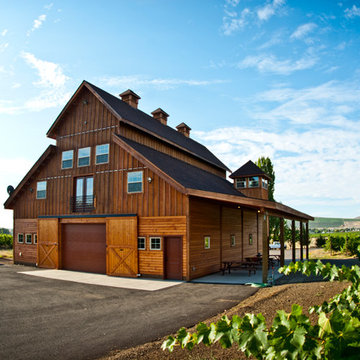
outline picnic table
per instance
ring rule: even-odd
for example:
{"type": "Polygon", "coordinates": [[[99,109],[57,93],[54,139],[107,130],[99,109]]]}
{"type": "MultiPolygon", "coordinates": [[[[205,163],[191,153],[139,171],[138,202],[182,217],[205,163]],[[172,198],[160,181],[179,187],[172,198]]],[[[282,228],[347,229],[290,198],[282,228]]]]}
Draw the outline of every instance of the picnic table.
{"type": "Polygon", "coordinates": [[[221,269],[220,270],[222,271],[222,275],[224,275],[227,270],[229,274],[231,273],[231,269],[244,269],[248,270],[250,277],[252,270],[256,275],[256,263],[251,261],[223,261],[223,265],[221,269]]]}

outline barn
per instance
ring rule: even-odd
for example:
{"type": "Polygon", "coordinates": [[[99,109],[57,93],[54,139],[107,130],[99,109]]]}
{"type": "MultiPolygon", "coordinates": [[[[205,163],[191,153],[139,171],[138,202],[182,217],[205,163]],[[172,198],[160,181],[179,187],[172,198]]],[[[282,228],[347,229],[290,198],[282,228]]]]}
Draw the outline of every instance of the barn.
{"type": "MultiPolygon", "coordinates": [[[[278,216],[281,220],[281,241],[283,246],[283,229],[284,219],[291,219],[294,234],[296,221],[300,222],[301,238],[305,245],[308,234],[308,222],[312,217],[283,204],[268,200],[268,175],[250,161],[231,174],[232,181],[227,180],[228,168],[216,156],[190,136],[191,128],[183,122],[174,129],[167,125],[168,114],[159,107],[149,115],[138,108],[140,97],[130,89],[116,97],[84,80],[46,133],[56,144],[48,147],[10,195],[4,205],[6,209],[12,209],[14,221],[14,263],[35,265],[42,268],[65,269],[119,276],[190,280],[218,271],[224,261],[241,260],[263,253],[263,277],[267,276],[268,242],[268,216],[278,216]]],[[[281,251],[283,263],[284,250],[282,245],[281,251]]]]}

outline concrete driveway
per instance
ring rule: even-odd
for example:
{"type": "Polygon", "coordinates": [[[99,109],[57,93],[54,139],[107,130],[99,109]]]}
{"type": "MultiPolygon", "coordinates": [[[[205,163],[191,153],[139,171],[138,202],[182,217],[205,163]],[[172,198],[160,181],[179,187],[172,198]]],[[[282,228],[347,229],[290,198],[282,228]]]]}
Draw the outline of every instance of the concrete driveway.
{"type": "Polygon", "coordinates": [[[19,272],[35,270],[34,268],[16,265],[3,261],[0,270],[0,359],[95,359],[113,350],[129,347],[147,342],[174,332],[182,326],[190,326],[231,307],[254,293],[256,289],[247,286],[235,285],[220,285],[185,283],[165,289],[154,291],[136,290],[85,284],[26,275],[19,272]]]}

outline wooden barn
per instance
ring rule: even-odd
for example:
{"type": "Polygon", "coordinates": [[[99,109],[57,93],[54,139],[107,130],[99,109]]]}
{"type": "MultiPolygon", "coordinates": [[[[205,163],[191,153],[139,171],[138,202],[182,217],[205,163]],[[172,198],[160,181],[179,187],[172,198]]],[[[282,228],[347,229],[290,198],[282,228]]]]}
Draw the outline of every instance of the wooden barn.
{"type": "Polygon", "coordinates": [[[250,161],[231,175],[233,182],[226,180],[227,167],[205,147],[190,137],[190,127],[183,122],[174,129],[167,125],[168,114],[160,108],[153,111],[151,116],[138,109],[139,96],[129,89],[116,97],[84,80],[48,131],[46,136],[56,140],[56,145],[49,146],[5,202],[5,208],[14,210],[14,262],[46,268],[63,269],[133,277],[139,276],[189,280],[218,271],[223,261],[240,260],[262,253],[264,258],[263,268],[266,276],[268,247],[268,216],[274,215],[283,219],[292,219],[295,231],[295,221],[300,221],[303,240],[307,237],[308,222],[312,217],[282,204],[268,201],[267,189],[269,177],[250,161]]]}

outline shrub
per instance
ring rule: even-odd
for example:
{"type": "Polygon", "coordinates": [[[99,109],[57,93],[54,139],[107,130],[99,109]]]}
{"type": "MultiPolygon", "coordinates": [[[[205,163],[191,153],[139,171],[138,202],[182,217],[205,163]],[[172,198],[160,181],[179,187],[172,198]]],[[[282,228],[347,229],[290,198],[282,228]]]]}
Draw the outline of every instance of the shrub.
{"type": "Polygon", "coordinates": [[[316,240],[316,244],[317,248],[320,248],[325,246],[326,242],[326,238],[321,236],[321,234],[316,240]]]}
{"type": "Polygon", "coordinates": [[[345,244],[345,239],[344,237],[336,236],[329,236],[326,241],[326,249],[328,250],[337,251],[341,251],[345,244]]]}
{"type": "Polygon", "coordinates": [[[7,249],[12,249],[13,245],[13,239],[12,235],[4,234],[0,234],[0,248],[7,249]]]}

